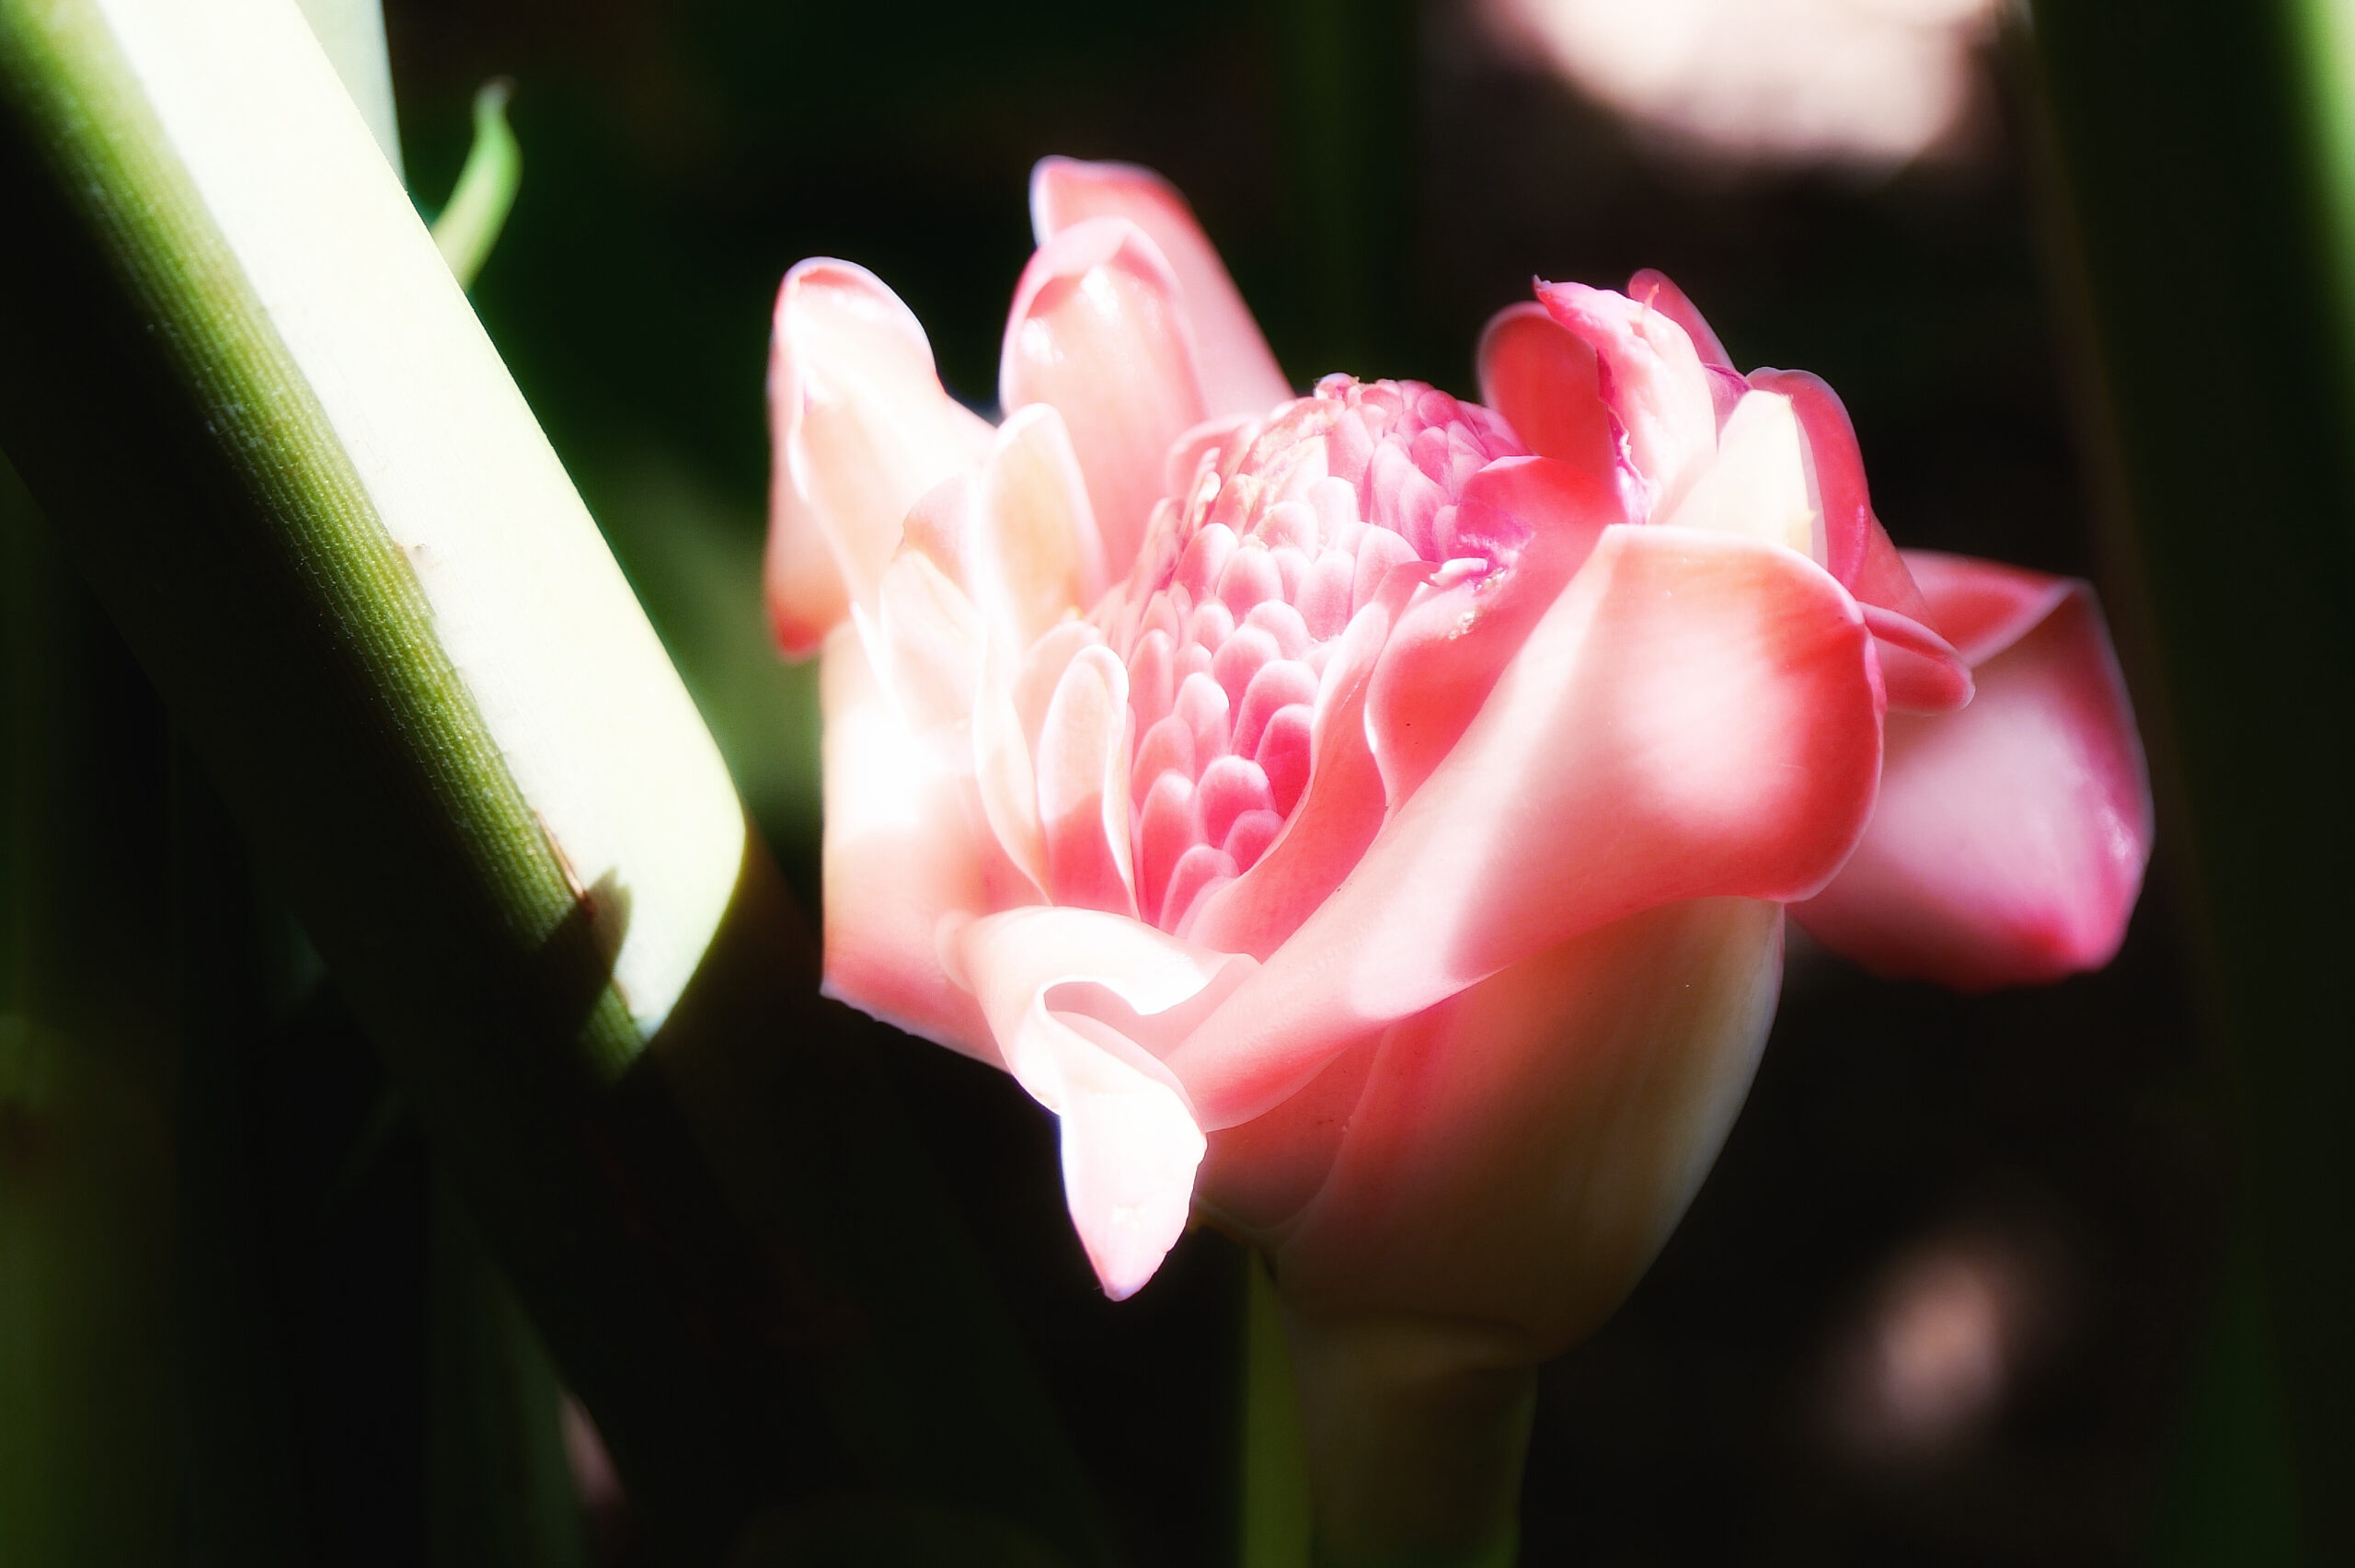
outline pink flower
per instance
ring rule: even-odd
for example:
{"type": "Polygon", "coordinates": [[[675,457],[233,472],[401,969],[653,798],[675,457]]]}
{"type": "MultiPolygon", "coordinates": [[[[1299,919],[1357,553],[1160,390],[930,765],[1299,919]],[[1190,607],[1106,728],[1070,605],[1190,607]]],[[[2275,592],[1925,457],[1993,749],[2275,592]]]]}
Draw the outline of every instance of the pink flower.
{"type": "Polygon", "coordinates": [[[1626,295],[1555,284],[1497,319],[1482,343],[1483,407],[1414,383],[1330,378],[1296,398],[1182,198],[1144,170],[1049,159],[1031,187],[1039,248],[1016,290],[994,429],[943,392],[920,326],[880,281],[844,262],[803,262],[779,294],[771,388],[777,460],[768,589],[783,644],[825,651],[825,981],[832,995],[1009,1071],[1060,1119],[1070,1212],[1108,1292],[1132,1293],[1198,1212],[1268,1250],[1290,1307],[1306,1321],[1455,1321],[1497,1365],[1529,1365],[1599,1322],[1648,1261],[1704,1175],[1746,1091],[1779,987],[1783,906],[1877,967],[1986,986],[2102,963],[2132,905],[2149,832],[2139,750],[2097,613],[2083,587],[1892,548],[1869,509],[1853,435],[1828,387],[1790,372],[1738,376],[1683,296],[1648,274],[1626,295]]]}

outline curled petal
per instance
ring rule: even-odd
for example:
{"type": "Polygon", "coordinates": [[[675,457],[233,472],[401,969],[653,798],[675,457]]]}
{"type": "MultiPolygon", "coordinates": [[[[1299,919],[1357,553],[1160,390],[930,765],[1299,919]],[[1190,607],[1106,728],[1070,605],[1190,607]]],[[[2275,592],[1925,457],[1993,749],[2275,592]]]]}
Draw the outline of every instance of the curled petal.
{"type": "Polygon", "coordinates": [[[1669,317],[1683,329],[1704,366],[1731,370],[1732,361],[1717,335],[1686,294],[1663,273],[1654,269],[1643,269],[1632,275],[1626,292],[1628,297],[1669,317]]]}
{"type": "Polygon", "coordinates": [[[788,653],[810,652],[853,604],[867,604],[902,536],[902,521],[916,498],[970,462],[989,437],[988,426],[944,392],[922,328],[895,294],[866,269],[836,260],[802,261],[786,276],[775,307],[769,383],[774,461],[767,585],[773,625],[788,653]]]}
{"type": "Polygon", "coordinates": [[[1616,459],[1610,418],[1599,392],[1595,351],[1560,325],[1538,303],[1523,301],[1496,315],[1484,329],[1476,353],[1482,403],[1501,415],[1531,452],[1561,461],[1600,476],[1613,475],[1616,459]]]}
{"type": "Polygon", "coordinates": [[[1115,578],[1127,574],[1160,491],[1165,459],[1172,442],[1207,414],[1189,325],[1177,276],[1146,232],[1124,217],[1088,218],[1057,233],[1036,251],[1017,285],[1001,354],[1001,397],[1008,412],[1040,402],[1054,405],[1068,429],[1101,534],[1106,568],[1115,578]]]}
{"type": "Polygon", "coordinates": [[[1255,1123],[1212,1134],[1199,1184],[1199,1206],[1269,1248],[1293,1309],[1310,1318],[1406,1311],[1511,1325],[1533,1341],[1533,1358],[1552,1355],[1601,1324],[1650,1261],[1696,1192],[1742,1104],[1774,1015],[1782,967],[1781,911],[1775,904],[1730,898],[1676,903],[1611,923],[1526,958],[1383,1033],[1375,1048],[1349,1050],[1309,1087],[1255,1123]],[[1313,1187],[1294,1170],[1286,1193],[1254,1159],[1279,1139],[1295,1139],[1326,1157],[1313,1187]]]}
{"type": "Polygon", "coordinates": [[[1937,713],[1952,711],[1971,700],[1968,661],[1934,627],[1921,590],[1872,509],[1859,446],[1844,406],[1829,384],[1810,372],[1760,369],[1748,377],[1752,387],[1787,398],[1803,431],[1820,506],[1822,562],[1862,604],[1886,612],[1867,617],[1878,646],[1890,708],[1898,712],[1937,713]]]}
{"type": "Polygon", "coordinates": [[[827,637],[821,675],[824,816],[822,857],[824,990],[829,995],[908,1031],[992,1063],[1000,1061],[993,1037],[972,996],[949,979],[943,967],[942,937],[990,907],[984,860],[968,826],[958,781],[942,773],[877,680],[859,635],[846,625],[827,637]]]}
{"type": "Polygon", "coordinates": [[[1879,769],[1880,702],[1865,630],[1853,600],[1817,567],[1793,552],[1738,537],[1665,527],[1610,527],[1585,566],[1538,623],[1458,745],[1383,830],[1352,874],[1227,1005],[1169,1059],[1211,1127],[1257,1116],[1298,1088],[1349,1040],[1439,1002],[1499,969],[1593,928],[1661,904],[1721,895],[1786,901],[1818,892],[1853,849],[1869,814],[1879,769]]]}
{"type": "Polygon", "coordinates": [[[984,917],[962,928],[955,939],[954,967],[977,997],[1009,1070],[1030,1094],[1061,1118],[1063,1179],[1074,1223],[1107,1294],[1120,1300],[1142,1288],[1183,1230],[1204,1141],[1181,1089],[1156,1055],[1249,973],[1252,962],[1193,947],[1132,920],[1080,909],[1025,909],[984,917]]]}
{"type": "Polygon", "coordinates": [[[2049,980],[2105,964],[2116,952],[2139,892],[2154,829],[2145,767],[2126,690],[2097,603],[2086,584],[1961,558],[1911,552],[1907,558],[1936,619],[1974,658],[1977,695],[1964,710],[1937,716],[1890,715],[1881,798],[1857,853],[1823,893],[1792,911],[1825,944],[1887,976],[1924,979],[1968,990],[2049,980]]]}
{"type": "Polygon", "coordinates": [[[1648,509],[1637,521],[1666,514],[1714,460],[1718,425],[1710,378],[1683,328],[1666,314],[1616,293],[1573,283],[1538,283],[1537,297],[1556,321],[1592,349],[1598,360],[1600,394],[1625,436],[1625,452],[1648,509]]]}
{"type": "Polygon", "coordinates": [[[1554,460],[1533,457],[1499,460],[1468,481],[1459,504],[1458,536],[1484,529],[1519,529],[1528,535],[1513,561],[1500,571],[1428,593],[1405,612],[1384,647],[1369,695],[1364,725],[1384,781],[1387,810],[1396,812],[1454,747],[1534,625],[1588,557],[1605,527],[1622,519],[1616,498],[1603,477],[1554,460]]]}
{"type": "Polygon", "coordinates": [[[1159,246],[1178,280],[1193,328],[1207,409],[1213,416],[1261,416],[1293,395],[1252,315],[1182,194],[1154,171],[1132,165],[1050,156],[1034,166],[1029,191],[1035,240],[1041,246],[1086,218],[1123,217],[1136,223],[1159,246]]]}

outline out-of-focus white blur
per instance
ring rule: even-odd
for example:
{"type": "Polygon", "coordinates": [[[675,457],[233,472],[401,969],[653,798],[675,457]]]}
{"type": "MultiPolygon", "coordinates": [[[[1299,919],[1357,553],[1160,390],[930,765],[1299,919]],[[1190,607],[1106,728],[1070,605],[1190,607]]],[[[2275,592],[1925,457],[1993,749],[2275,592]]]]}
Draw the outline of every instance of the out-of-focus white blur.
{"type": "Polygon", "coordinates": [[[1893,1259],[1835,1345],[1829,1391],[1833,1435],[1854,1458],[1871,1463],[1909,1465],[1950,1455],[1982,1433],[2007,1402],[2024,1374],[2050,1349],[2065,1306],[2067,1267],[2046,1238],[1974,1230],[1937,1237],[1893,1259]]]}
{"type": "Polygon", "coordinates": [[[1585,92],[1642,124],[1706,151],[1751,163],[1828,163],[1871,168],[1901,165],[1952,140],[1972,106],[1979,49],[2002,0],[1478,0],[1483,17],[1504,48],[1532,63],[1557,72],[1585,92]]]}

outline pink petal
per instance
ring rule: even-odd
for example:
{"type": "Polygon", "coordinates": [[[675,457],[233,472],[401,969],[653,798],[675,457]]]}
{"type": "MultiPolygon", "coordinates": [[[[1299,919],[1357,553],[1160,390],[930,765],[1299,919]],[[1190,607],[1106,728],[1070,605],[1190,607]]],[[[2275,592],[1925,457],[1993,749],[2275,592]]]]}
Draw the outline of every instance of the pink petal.
{"type": "Polygon", "coordinates": [[[1126,218],[1086,219],[1057,233],[1036,251],[1017,284],[1001,361],[1001,397],[1009,412],[1040,401],[1053,405],[1063,418],[1086,483],[1111,577],[1126,576],[1159,494],[1165,461],[1173,441],[1207,415],[1189,325],[1177,278],[1154,240],[1126,218]]]}
{"type": "Polygon", "coordinates": [[[1536,294],[1554,319],[1592,349],[1599,362],[1599,386],[1603,399],[1625,434],[1625,453],[1651,509],[1638,521],[1667,511],[1715,458],[1717,423],[1710,380],[1687,334],[1670,315],[1615,293],[1574,283],[1540,283],[1536,294]]]}
{"type": "Polygon", "coordinates": [[[867,270],[844,262],[815,258],[794,267],[781,286],[775,308],[769,383],[774,460],[767,579],[772,622],[789,653],[805,654],[840,620],[851,602],[867,603],[901,538],[901,521],[917,498],[967,464],[988,438],[987,424],[947,396],[922,328],[895,294],[867,270]]]}
{"type": "Polygon", "coordinates": [[[1383,649],[1368,698],[1365,728],[1382,773],[1388,809],[1394,813],[1453,750],[1533,627],[1591,554],[1603,529],[1623,516],[1607,477],[1544,457],[1501,459],[1473,477],[1459,501],[1458,533],[1527,532],[1527,541],[1504,570],[1427,594],[1406,612],[1383,649]]]}
{"type": "Polygon", "coordinates": [[[1189,938],[1207,947],[1268,959],[1349,876],[1382,828],[1386,802],[1384,782],[1369,743],[1365,704],[1378,660],[1404,608],[1428,569],[1395,568],[1376,595],[1351,618],[1327,664],[1309,727],[1310,774],[1297,807],[1274,844],[1247,870],[1206,897],[1186,928],[1189,938]]]}
{"type": "Polygon", "coordinates": [[[1066,667],[1046,711],[1037,750],[1039,814],[1043,830],[1050,896],[1056,904],[1132,916],[1136,912],[1128,818],[1131,747],[1126,670],[1120,660],[1100,645],[1080,648],[1066,667]]]}
{"type": "Polygon", "coordinates": [[[1197,1183],[1200,1207],[1270,1248],[1291,1309],[1310,1319],[1409,1312],[1511,1325],[1530,1338],[1532,1358],[1553,1355],[1601,1323],[1648,1264],[1698,1188],[1742,1104],[1775,1013],[1782,955],[1780,910],[1766,902],[1713,899],[1674,904],[1616,921],[1528,957],[1380,1035],[1375,1049],[1349,1048],[1309,1087],[1255,1122],[1214,1133],[1197,1183]]]}
{"type": "Polygon", "coordinates": [[[1821,502],[1827,568],[1863,603],[1889,612],[1867,618],[1878,641],[1890,708],[1898,712],[1939,713],[1951,711],[1970,700],[1971,684],[1964,658],[1934,628],[1921,591],[1871,508],[1860,448],[1844,405],[1830,385],[1810,372],[1760,369],[1749,376],[1752,386],[1788,397],[1806,436],[1821,502]]]}
{"type": "Polygon", "coordinates": [[[1908,555],[1936,622],[1976,657],[1977,694],[1967,709],[1936,717],[1890,715],[1881,799],[1856,854],[1823,893],[1792,910],[1819,939],[1877,972],[1975,990],[2048,980],[2105,965],[2117,950],[2140,889],[2154,828],[2145,765],[2127,692],[2098,607],[2087,585],[1961,557],[1908,555]]]}
{"type": "Polygon", "coordinates": [[[1353,871],[1230,1003],[1169,1059],[1211,1127],[1257,1116],[1297,1088],[1350,1039],[1440,1001],[1502,967],[1605,923],[1663,904],[1724,895],[1786,901],[1817,892],[1845,860],[1869,816],[1879,769],[1879,693],[1855,603],[1820,568],[1789,550],[1735,536],[1654,526],[1608,528],[1586,565],[1542,618],[1457,746],[1381,833],[1353,871]]]}
{"type": "Polygon", "coordinates": [[[1684,330],[1703,365],[1730,370],[1733,363],[1717,335],[1687,296],[1662,271],[1645,268],[1630,277],[1626,296],[1669,317],[1684,330]]]}
{"type": "Polygon", "coordinates": [[[968,828],[958,782],[939,772],[877,681],[859,636],[846,625],[828,637],[821,674],[825,810],[822,856],[824,993],[911,1032],[994,1064],[998,1051],[972,995],[949,979],[941,964],[941,934],[990,908],[983,860],[968,828]]]}
{"type": "Polygon", "coordinates": [[[1026,648],[1054,624],[1095,602],[1107,582],[1102,545],[1069,434],[1059,413],[1050,405],[1035,405],[1014,411],[1000,428],[975,479],[977,559],[983,564],[978,595],[1016,648],[1026,648]]]}
{"type": "Polygon", "coordinates": [[[1540,304],[1525,301],[1499,313],[1485,327],[1476,351],[1481,401],[1504,418],[1529,451],[1603,476],[1614,472],[1615,448],[1609,416],[1598,389],[1595,351],[1554,320],[1540,304]]]}
{"type": "Polygon", "coordinates": [[[1008,1069],[1028,1092],[1061,1118],[1063,1177],[1069,1211],[1107,1294],[1122,1299],[1144,1285],[1185,1228],[1203,1139],[1178,1084],[1155,1057],[1249,972],[1250,961],[1197,949],[1132,920],[1086,910],[1042,907],[987,916],[961,929],[955,941],[955,964],[976,995],[1008,1069]]]}
{"type": "Polygon", "coordinates": [[[1183,196],[1158,174],[1137,166],[1050,156],[1035,166],[1029,191],[1035,239],[1042,246],[1056,235],[1089,217],[1123,217],[1136,223],[1158,246],[1178,280],[1187,314],[1192,324],[1206,404],[1212,414],[1258,417],[1294,395],[1242,297],[1183,196]]]}

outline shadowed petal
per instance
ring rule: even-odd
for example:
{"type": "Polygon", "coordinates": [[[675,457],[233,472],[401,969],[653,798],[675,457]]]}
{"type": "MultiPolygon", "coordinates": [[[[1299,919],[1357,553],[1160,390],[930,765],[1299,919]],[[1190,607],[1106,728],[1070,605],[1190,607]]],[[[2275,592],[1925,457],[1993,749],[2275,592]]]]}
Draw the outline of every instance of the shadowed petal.
{"type": "Polygon", "coordinates": [[[1781,915],[1775,905],[1740,898],[1673,904],[1614,922],[1522,960],[1382,1034],[1375,1047],[1350,1049],[1302,1093],[1249,1125],[1212,1133],[1199,1181],[1199,1206],[1269,1248],[1289,1299],[1304,1316],[1421,1312],[1511,1325],[1530,1336],[1535,1356],[1550,1356],[1600,1325],[1656,1253],[1702,1183],[1744,1099],[1774,1014],[1782,967],[1781,915]]]}
{"type": "Polygon", "coordinates": [[[1206,406],[1211,416],[1261,416],[1294,395],[1241,294],[1182,194],[1155,172],[1132,165],[1050,156],[1034,166],[1029,191],[1035,241],[1041,246],[1079,222],[1097,217],[1123,217],[1134,223],[1157,245],[1177,277],[1193,329],[1206,406]]]}
{"type": "Polygon", "coordinates": [[[2116,952],[2140,889],[2154,830],[2145,766],[2126,690],[2097,606],[2087,585],[1987,563],[1916,552],[1906,557],[1936,620],[1974,659],[1977,696],[1960,712],[1936,716],[1890,715],[1881,800],[1856,853],[1822,894],[1792,910],[1813,935],[1877,972],[1976,990],[2052,979],[2105,964],[2116,952]]]}

